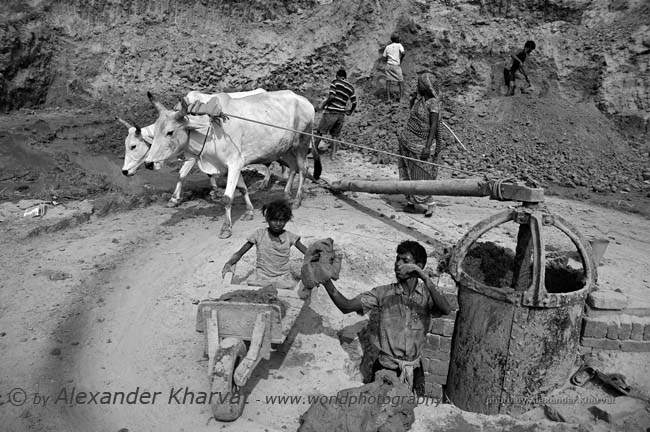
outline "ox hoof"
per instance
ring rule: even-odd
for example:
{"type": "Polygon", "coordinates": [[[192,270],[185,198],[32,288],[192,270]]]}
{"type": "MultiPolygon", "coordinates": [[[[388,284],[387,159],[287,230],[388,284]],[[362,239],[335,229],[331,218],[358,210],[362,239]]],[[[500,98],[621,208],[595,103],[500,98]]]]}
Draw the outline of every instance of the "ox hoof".
{"type": "Polygon", "coordinates": [[[250,221],[254,219],[254,216],[252,212],[250,213],[248,213],[248,212],[244,214],[241,219],[243,220],[241,221],[250,221]]]}
{"type": "Polygon", "coordinates": [[[170,199],[166,205],[166,207],[171,208],[177,207],[180,203],[180,200],[170,199]]]}
{"type": "Polygon", "coordinates": [[[225,228],[224,226],[221,231],[219,237],[221,239],[226,239],[231,237],[232,236],[232,232],[230,228],[225,228]]]}
{"type": "Polygon", "coordinates": [[[302,204],[298,201],[294,201],[294,203],[292,205],[292,209],[298,209],[301,205],[302,204]]]}

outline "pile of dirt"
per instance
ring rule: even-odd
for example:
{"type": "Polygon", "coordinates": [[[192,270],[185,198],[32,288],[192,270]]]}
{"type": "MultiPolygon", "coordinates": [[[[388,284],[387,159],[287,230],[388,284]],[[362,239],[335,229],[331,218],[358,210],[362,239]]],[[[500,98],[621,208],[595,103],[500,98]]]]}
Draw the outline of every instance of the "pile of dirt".
{"type": "MultiPolygon", "coordinates": [[[[512,283],[514,262],[515,255],[513,251],[491,242],[477,242],[468,252],[462,264],[462,268],[469,276],[486,285],[499,288],[510,288],[512,283]]],[[[570,267],[565,259],[550,259],[546,261],[545,278],[545,289],[550,293],[566,293],[580,290],[585,286],[586,280],[584,271],[570,267]]]]}
{"type": "Polygon", "coordinates": [[[298,432],[306,432],[355,431],[364,432],[405,432],[409,430],[415,419],[414,412],[416,405],[416,398],[405,384],[401,383],[394,373],[389,371],[381,371],[377,373],[375,381],[360,387],[346,389],[339,392],[333,397],[323,396],[308,409],[300,418],[301,425],[298,432]]]}
{"type": "Polygon", "coordinates": [[[269,285],[268,287],[264,287],[257,290],[236,290],[228,292],[216,299],[218,301],[237,302],[246,303],[279,305],[282,317],[285,316],[288,305],[278,298],[278,290],[269,285]]]}
{"type": "Polygon", "coordinates": [[[462,264],[463,270],[471,277],[487,285],[500,288],[509,287],[511,283],[513,274],[512,270],[514,263],[514,251],[499,246],[492,242],[477,242],[468,252],[465,259],[462,264]]]}

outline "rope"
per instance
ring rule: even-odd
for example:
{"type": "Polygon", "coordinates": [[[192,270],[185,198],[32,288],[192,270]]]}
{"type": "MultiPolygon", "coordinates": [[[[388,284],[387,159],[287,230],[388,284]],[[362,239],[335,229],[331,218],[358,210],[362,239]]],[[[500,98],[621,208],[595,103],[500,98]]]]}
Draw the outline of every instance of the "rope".
{"type": "Polygon", "coordinates": [[[200,151],[197,156],[199,159],[205,147],[208,136],[211,130],[211,127],[213,126],[210,125],[207,130],[205,135],[203,143],[200,151]]]}
{"type": "Polygon", "coordinates": [[[474,172],[435,163],[405,156],[390,152],[356,144],[354,144],[337,139],[320,136],[314,134],[296,130],[251,119],[223,112],[220,114],[227,117],[232,117],[246,121],[285,130],[292,132],[310,136],[314,138],[319,138],[322,140],[327,140],[353,147],[355,147],[400,158],[434,166],[475,176],[482,174],[474,172]]]}
{"type": "Polygon", "coordinates": [[[496,197],[499,201],[504,201],[502,193],[502,187],[501,189],[502,184],[506,182],[510,182],[514,180],[517,180],[513,177],[508,177],[510,178],[500,179],[490,184],[490,193],[492,197],[496,197]]]}

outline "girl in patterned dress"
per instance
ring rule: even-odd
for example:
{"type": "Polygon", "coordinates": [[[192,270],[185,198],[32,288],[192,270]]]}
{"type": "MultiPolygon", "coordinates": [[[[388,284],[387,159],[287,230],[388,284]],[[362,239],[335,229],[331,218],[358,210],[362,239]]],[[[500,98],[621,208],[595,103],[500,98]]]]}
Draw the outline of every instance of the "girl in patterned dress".
{"type": "Polygon", "coordinates": [[[285,225],[291,220],[292,216],[291,206],[284,200],[276,200],[262,207],[262,212],[269,227],[258,229],[249,236],[246,243],[227,261],[222,270],[222,276],[229,272],[234,272],[236,264],[246,252],[255,246],[257,254],[254,272],[247,278],[247,284],[253,286],[272,286],[277,289],[291,289],[296,287],[298,281],[293,277],[290,268],[290,250],[293,245],[301,252],[305,254],[306,248],[300,241],[300,236],[284,229],[285,225]]]}

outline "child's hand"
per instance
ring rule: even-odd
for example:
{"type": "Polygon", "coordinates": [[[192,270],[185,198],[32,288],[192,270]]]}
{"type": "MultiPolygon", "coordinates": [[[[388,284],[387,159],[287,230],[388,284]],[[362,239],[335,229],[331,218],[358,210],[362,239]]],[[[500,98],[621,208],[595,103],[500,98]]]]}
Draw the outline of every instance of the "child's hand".
{"type": "Polygon", "coordinates": [[[228,273],[235,273],[235,269],[236,265],[231,265],[228,261],[224,266],[222,270],[222,279],[226,277],[224,276],[228,273]]]}

